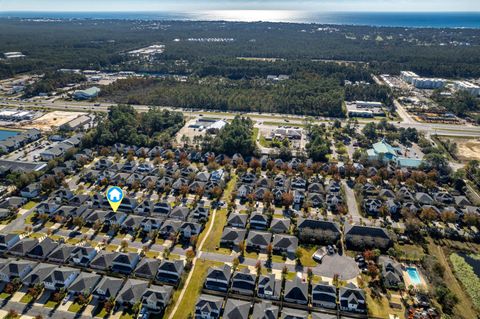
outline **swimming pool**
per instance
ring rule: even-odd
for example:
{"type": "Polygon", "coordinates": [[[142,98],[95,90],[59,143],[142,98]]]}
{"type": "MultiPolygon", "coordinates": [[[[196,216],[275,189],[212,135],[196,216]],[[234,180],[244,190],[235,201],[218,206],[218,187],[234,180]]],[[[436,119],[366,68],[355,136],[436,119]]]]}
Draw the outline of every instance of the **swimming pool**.
{"type": "Polygon", "coordinates": [[[422,282],[419,274],[416,268],[412,267],[407,267],[406,270],[411,282],[415,285],[420,285],[422,282]]]}

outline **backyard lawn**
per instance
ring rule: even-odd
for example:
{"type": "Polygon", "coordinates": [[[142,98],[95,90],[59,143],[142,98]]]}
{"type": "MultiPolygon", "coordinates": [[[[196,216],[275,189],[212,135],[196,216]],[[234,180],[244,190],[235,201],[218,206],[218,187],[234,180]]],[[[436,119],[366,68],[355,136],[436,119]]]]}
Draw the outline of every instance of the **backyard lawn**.
{"type": "MultiPolygon", "coordinates": [[[[213,252],[217,251],[214,249],[219,245],[224,226],[227,220],[227,213],[226,209],[217,210],[215,219],[212,230],[209,236],[208,240],[206,240],[202,249],[204,251],[213,252]]],[[[210,225],[212,218],[210,218],[209,223],[205,227],[205,231],[201,234],[205,235],[210,225]]],[[[200,236],[199,243],[200,243],[203,237],[204,236],[200,236]]]]}
{"type": "MultiPolygon", "coordinates": [[[[223,265],[222,263],[198,259],[195,264],[194,271],[189,284],[186,289],[185,293],[177,310],[175,314],[174,319],[181,319],[188,318],[194,311],[196,301],[201,292],[204,280],[206,276],[208,269],[215,266],[219,266],[223,265]]],[[[168,318],[176,303],[178,299],[182,289],[177,289],[174,293],[172,300],[170,304],[165,311],[164,318],[168,318]]]]}
{"type": "Polygon", "coordinates": [[[29,210],[35,207],[38,203],[33,201],[30,201],[26,203],[22,208],[22,209],[29,210]]]}
{"type": "Polygon", "coordinates": [[[300,251],[302,252],[302,256],[300,260],[302,265],[305,267],[314,267],[318,264],[312,259],[312,256],[318,248],[315,246],[305,246],[303,247],[299,247],[300,251]]]}
{"type": "MultiPolygon", "coordinates": [[[[388,299],[383,295],[381,299],[374,299],[371,297],[369,287],[366,290],[366,299],[368,310],[369,316],[380,318],[389,318],[389,315],[392,314],[396,315],[400,318],[405,318],[403,305],[401,309],[395,309],[390,307],[388,299]]],[[[401,304],[399,298],[392,298],[392,301],[396,303],[401,304]]]]}

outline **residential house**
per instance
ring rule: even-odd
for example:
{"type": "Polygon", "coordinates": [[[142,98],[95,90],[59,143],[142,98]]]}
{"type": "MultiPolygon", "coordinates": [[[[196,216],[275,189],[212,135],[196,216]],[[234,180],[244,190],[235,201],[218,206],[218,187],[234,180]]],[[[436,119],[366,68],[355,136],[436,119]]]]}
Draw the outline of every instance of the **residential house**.
{"type": "Polygon", "coordinates": [[[81,294],[90,295],[94,290],[94,289],[101,279],[103,277],[97,274],[86,272],[81,272],[76,278],[68,287],[68,293],[77,295],[81,294]]]}
{"type": "Polygon", "coordinates": [[[339,288],[339,299],[340,309],[346,311],[364,313],[367,311],[366,304],[366,300],[364,291],[358,288],[354,285],[350,283],[347,286],[339,288]]]}
{"type": "Polygon", "coordinates": [[[20,241],[20,237],[19,234],[9,233],[7,234],[0,234],[0,252],[7,251],[11,249],[14,245],[20,241]]]}
{"type": "Polygon", "coordinates": [[[238,247],[239,244],[245,240],[246,233],[246,229],[240,229],[232,227],[225,227],[222,234],[220,241],[220,245],[228,247],[238,247]]]}
{"type": "Polygon", "coordinates": [[[57,269],[59,267],[56,265],[48,264],[44,263],[40,263],[34,267],[33,268],[23,279],[22,282],[23,284],[30,287],[44,282],[45,278],[51,274],[53,270],[57,269]]]}
{"type": "Polygon", "coordinates": [[[69,267],[56,267],[43,281],[45,288],[51,290],[57,290],[69,287],[70,285],[81,272],[77,269],[69,267]]]}
{"type": "Polygon", "coordinates": [[[231,292],[246,295],[253,296],[256,284],[256,274],[251,273],[248,268],[243,268],[245,269],[238,270],[234,272],[232,277],[231,292]]]}
{"type": "Polygon", "coordinates": [[[28,238],[28,237],[20,240],[9,249],[9,253],[16,256],[26,256],[29,251],[39,243],[39,240],[36,238],[28,238]]]}
{"type": "Polygon", "coordinates": [[[266,299],[279,300],[281,295],[282,283],[281,279],[276,279],[275,274],[271,274],[267,275],[262,275],[259,277],[257,295],[261,298],[266,299]]]}
{"type": "Polygon", "coordinates": [[[222,309],[223,302],[223,298],[215,296],[205,294],[201,294],[199,297],[195,306],[195,318],[204,319],[215,319],[220,318],[220,314],[222,309]]]}
{"type": "Polygon", "coordinates": [[[273,237],[273,244],[272,242],[273,250],[274,252],[279,254],[286,253],[291,255],[295,254],[296,251],[298,247],[298,238],[295,236],[288,235],[282,234],[275,234],[273,237]]]}
{"type": "Polygon", "coordinates": [[[379,261],[382,267],[381,270],[381,276],[384,283],[385,287],[390,288],[398,289],[402,285],[404,284],[403,277],[403,273],[401,265],[397,262],[386,256],[381,256],[379,261]]]}
{"type": "Polygon", "coordinates": [[[303,319],[308,318],[308,312],[303,310],[299,310],[291,308],[283,307],[281,313],[281,319],[303,319]]]}
{"type": "Polygon", "coordinates": [[[70,260],[72,264],[84,267],[87,267],[92,260],[93,260],[97,253],[97,249],[90,247],[84,247],[78,246],[72,251],[70,260]]]}
{"type": "Polygon", "coordinates": [[[154,279],[157,272],[160,265],[160,260],[151,258],[143,258],[138,264],[134,272],[135,276],[150,279],[154,279]]]}
{"type": "Polygon", "coordinates": [[[113,272],[116,272],[124,274],[131,274],[140,260],[140,257],[138,253],[117,253],[114,257],[112,261],[112,266],[111,268],[113,272]]]}
{"type": "Polygon", "coordinates": [[[254,306],[253,313],[251,318],[254,319],[275,319],[279,318],[279,307],[275,305],[268,301],[262,301],[259,303],[255,303],[254,306]]]}
{"type": "Polygon", "coordinates": [[[92,293],[93,297],[102,300],[107,300],[111,298],[115,298],[120,290],[124,284],[124,280],[122,279],[106,276],[104,276],[99,282],[96,286],[92,293]]]}
{"type": "Polygon", "coordinates": [[[175,285],[179,283],[182,275],[184,271],[185,263],[183,260],[169,260],[163,259],[158,267],[158,271],[156,275],[156,279],[160,282],[175,284],[175,285]]]}
{"type": "Polygon", "coordinates": [[[255,212],[251,214],[250,219],[250,228],[253,229],[266,230],[269,226],[270,222],[269,221],[269,216],[265,215],[260,212],[255,212]]]}
{"type": "Polygon", "coordinates": [[[246,227],[248,216],[247,214],[233,213],[231,213],[228,218],[227,223],[228,226],[240,228],[246,228],[246,227]]]}
{"type": "Polygon", "coordinates": [[[41,191],[41,187],[40,183],[33,183],[28,185],[23,189],[20,191],[22,197],[32,199],[30,198],[35,198],[39,196],[41,191]]]}
{"type": "Polygon", "coordinates": [[[58,246],[58,243],[54,241],[48,237],[45,238],[45,239],[41,241],[31,249],[28,251],[27,255],[28,257],[38,259],[45,260],[50,253],[58,246]]]}
{"type": "Polygon", "coordinates": [[[316,307],[321,307],[325,308],[336,309],[337,305],[337,292],[336,287],[324,282],[312,285],[312,305],[316,307]]]}
{"type": "Polygon", "coordinates": [[[142,297],[148,287],[148,282],[143,280],[127,279],[125,282],[116,299],[116,302],[121,305],[133,305],[142,300],[142,297]]]}
{"type": "Polygon", "coordinates": [[[92,260],[89,265],[90,268],[98,270],[106,271],[111,269],[113,260],[117,253],[115,252],[100,251],[92,260]]]}
{"type": "Polygon", "coordinates": [[[345,240],[348,247],[352,247],[363,248],[367,247],[383,249],[387,249],[393,243],[389,235],[385,229],[378,227],[365,226],[355,225],[351,225],[346,222],[344,232],[345,236],[345,240]]]}
{"type": "Polygon", "coordinates": [[[283,233],[288,233],[289,231],[291,222],[290,219],[284,218],[273,218],[269,230],[273,233],[278,233],[276,234],[283,233]]]}
{"type": "Polygon", "coordinates": [[[285,282],[284,301],[293,303],[302,304],[308,304],[308,284],[297,277],[293,280],[286,280],[285,282]]]}
{"type": "Polygon", "coordinates": [[[249,233],[246,242],[247,249],[257,251],[266,251],[267,247],[270,243],[272,238],[272,234],[268,232],[256,231],[250,231],[249,233]]]}
{"type": "Polygon", "coordinates": [[[162,313],[168,304],[171,298],[173,291],[173,287],[169,286],[161,286],[153,285],[147,289],[142,296],[142,304],[144,308],[148,309],[149,312],[154,313],[162,313]]]}
{"type": "Polygon", "coordinates": [[[18,278],[22,280],[29,274],[38,263],[33,262],[25,260],[15,260],[6,260],[7,264],[0,269],[0,280],[7,283],[12,281],[14,278],[18,278]]]}
{"type": "Polygon", "coordinates": [[[221,318],[228,319],[248,319],[251,306],[251,302],[247,301],[229,298],[226,303],[224,310],[223,317],[221,318]]]}
{"type": "Polygon", "coordinates": [[[228,289],[231,276],[231,267],[227,265],[224,265],[223,268],[213,267],[208,269],[208,273],[204,285],[206,289],[226,292],[228,289]]]}
{"type": "Polygon", "coordinates": [[[73,250],[76,248],[75,246],[66,244],[62,244],[58,246],[48,255],[47,260],[49,262],[55,263],[62,264],[66,263],[69,259],[73,250]]]}

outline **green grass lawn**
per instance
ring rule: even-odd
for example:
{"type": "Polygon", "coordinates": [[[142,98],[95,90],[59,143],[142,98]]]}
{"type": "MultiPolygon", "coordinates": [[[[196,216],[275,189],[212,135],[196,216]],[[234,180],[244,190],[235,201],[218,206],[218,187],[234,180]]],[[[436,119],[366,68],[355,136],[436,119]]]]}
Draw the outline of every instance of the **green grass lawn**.
{"type": "Polygon", "coordinates": [[[416,261],[420,261],[423,257],[424,256],[424,252],[422,247],[417,245],[407,245],[409,244],[403,245],[395,244],[394,249],[401,254],[398,257],[402,260],[416,261]]]}
{"type": "MultiPolygon", "coordinates": [[[[176,319],[184,319],[189,317],[189,314],[193,314],[195,308],[195,304],[198,297],[201,293],[203,283],[207,273],[208,269],[215,266],[221,266],[222,263],[198,259],[196,262],[195,266],[193,270],[194,272],[191,278],[192,278],[189,284],[186,288],[186,290],[182,300],[173,318],[176,319]]],[[[165,311],[164,318],[168,318],[176,303],[178,299],[182,289],[177,289],[173,296],[172,301],[165,311]]]]}
{"type": "Polygon", "coordinates": [[[10,297],[11,295],[4,292],[3,292],[1,293],[0,294],[0,299],[6,299],[10,297]]]}
{"type": "Polygon", "coordinates": [[[80,238],[68,238],[66,241],[66,243],[70,244],[75,245],[81,241],[83,240],[80,238]]]}
{"type": "Polygon", "coordinates": [[[105,249],[105,250],[109,252],[113,252],[117,250],[118,248],[118,246],[116,245],[107,245],[105,249]]]}
{"type": "Polygon", "coordinates": [[[120,319],[134,319],[136,316],[137,315],[130,310],[126,310],[121,314],[120,319]]]}
{"type": "Polygon", "coordinates": [[[245,258],[258,259],[258,253],[254,252],[248,252],[246,250],[244,254],[245,258]]]}
{"type": "Polygon", "coordinates": [[[215,253],[217,253],[225,255],[231,255],[232,251],[231,249],[227,248],[226,248],[221,247],[217,249],[216,248],[215,253]]]}
{"type": "MultiPolygon", "coordinates": [[[[214,252],[216,247],[219,246],[222,233],[227,220],[227,209],[221,209],[217,210],[215,219],[212,230],[209,236],[208,240],[206,240],[202,249],[204,251],[214,252]]],[[[212,218],[210,218],[209,222],[206,226],[205,230],[199,241],[200,242],[210,226],[212,218]]]]}
{"type": "Polygon", "coordinates": [[[302,247],[298,248],[302,251],[302,256],[300,260],[302,265],[305,267],[314,267],[318,264],[312,259],[312,256],[317,249],[317,247],[315,246],[308,246],[310,247],[304,246],[306,247],[302,247]]]}
{"type": "Polygon", "coordinates": [[[276,255],[272,255],[272,262],[279,263],[283,263],[285,262],[282,256],[276,255]]]}
{"type": "Polygon", "coordinates": [[[47,302],[44,307],[48,308],[52,308],[52,309],[56,307],[59,303],[60,302],[56,302],[54,301],[51,300],[47,301],[47,302]]]}
{"type": "Polygon", "coordinates": [[[23,207],[22,205],[22,209],[29,210],[35,207],[38,203],[34,201],[31,201],[27,202],[23,207]]]}
{"type": "Polygon", "coordinates": [[[25,294],[20,300],[21,303],[25,303],[26,304],[30,303],[33,299],[33,297],[29,294],[25,294]]]}
{"type": "Polygon", "coordinates": [[[104,318],[108,316],[109,314],[109,312],[108,314],[103,306],[100,311],[96,314],[95,313],[95,317],[104,318]]]}
{"type": "Polygon", "coordinates": [[[146,257],[149,258],[156,258],[161,255],[160,254],[159,252],[151,251],[147,251],[145,254],[146,257]]]}
{"type": "Polygon", "coordinates": [[[83,307],[84,306],[77,303],[72,303],[70,307],[68,309],[69,312],[77,313],[80,312],[83,307]]]}
{"type": "Polygon", "coordinates": [[[34,215],[36,214],[32,213],[30,214],[29,214],[25,220],[25,224],[32,225],[33,223],[34,215]]]}

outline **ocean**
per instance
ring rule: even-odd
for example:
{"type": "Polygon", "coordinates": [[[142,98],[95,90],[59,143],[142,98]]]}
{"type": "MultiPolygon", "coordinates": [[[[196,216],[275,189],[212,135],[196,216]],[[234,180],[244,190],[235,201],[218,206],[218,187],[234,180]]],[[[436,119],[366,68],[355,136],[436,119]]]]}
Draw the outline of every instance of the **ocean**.
{"type": "Polygon", "coordinates": [[[3,140],[7,139],[9,137],[17,135],[20,132],[14,131],[4,130],[0,130],[0,141],[3,140]]]}
{"type": "Polygon", "coordinates": [[[183,20],[206,21],[244,21],[248,22],[257,21],[327,24],[336,25],[357,25],[376,26],[422,28],[480,28],[480,12],[420,12],[416,13],[406,12],[314,12],[279,10],[215,10],[211,11],[179,12],[0,12],[0,18],[59,19],[112,19],[135,20],[183,20]]]}

